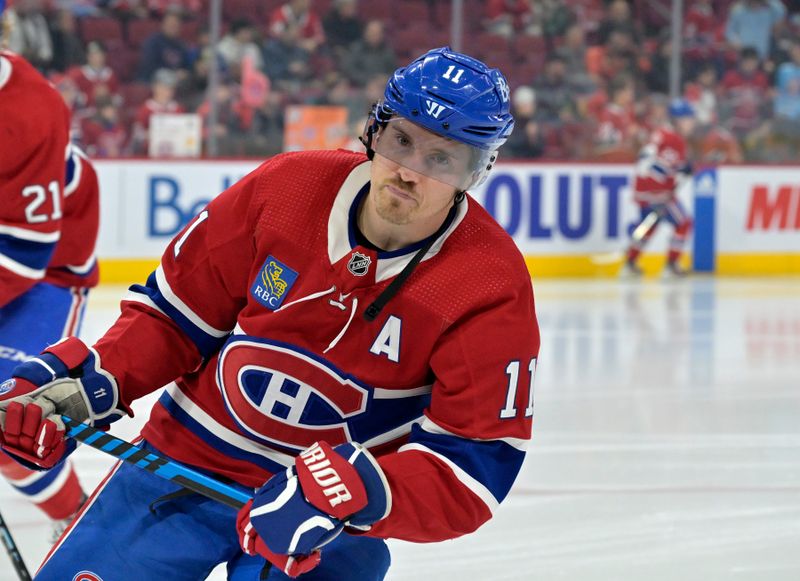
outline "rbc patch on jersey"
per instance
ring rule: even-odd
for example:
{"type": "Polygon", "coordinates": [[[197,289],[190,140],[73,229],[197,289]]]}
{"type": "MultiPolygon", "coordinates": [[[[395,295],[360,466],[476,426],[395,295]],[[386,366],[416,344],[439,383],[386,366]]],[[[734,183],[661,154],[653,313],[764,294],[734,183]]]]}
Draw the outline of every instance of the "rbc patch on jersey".
{"type": "Polygon", "coordinates": [[[294,271],[270,255],[268,256],[250,290],[251,294],[263,305],[270,310],[278,310],[297,278],[298,273],[294,271]]]}

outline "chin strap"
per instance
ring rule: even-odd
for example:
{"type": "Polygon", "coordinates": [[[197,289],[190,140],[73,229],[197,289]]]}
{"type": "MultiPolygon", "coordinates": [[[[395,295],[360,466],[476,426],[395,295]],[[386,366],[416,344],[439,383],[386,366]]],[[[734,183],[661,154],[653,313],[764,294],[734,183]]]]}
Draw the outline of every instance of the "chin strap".
{"type": "Polygon", "coordinates": [[[450,210],[446,218],[436,232],[430,236],[425,244],[412,258],[409,262],[390,284],[384,290],[366,309],[363,316],[368,321],[374,321],[386,305],[399,291],[401,287],[409,277],[433,245],[447,229],[452,222],[456,212],[457,206],[465,198],[465,192],[461,191],[455,197],[453,206],[450,210]]]}
{"type": "Polygon", "coordinates": [[[372,161],[376,152],[372,148],[373,136],[377,133],[380,128],[380,121],[378,121],[376,112],[377,104],[373,105],[373,112],[371,116],[371,120],[367,122],[362,136],[358,137],[359,141],[366,147],[366,154],[369,160],[372,161]]]}

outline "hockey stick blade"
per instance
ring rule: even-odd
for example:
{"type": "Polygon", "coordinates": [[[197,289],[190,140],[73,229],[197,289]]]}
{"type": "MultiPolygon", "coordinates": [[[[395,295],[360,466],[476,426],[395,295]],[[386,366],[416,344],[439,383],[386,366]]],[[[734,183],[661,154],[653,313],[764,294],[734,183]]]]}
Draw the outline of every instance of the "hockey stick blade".
{"type": "MultiPolygon", "coordinates": [[[[647,214],[640,224],[635,228],[631,235],[633,241],[641,243],[650,230],[658,221],[661,217],[659,211],[653,210],[647,214]]],[[[620,263],[625,259],[625,253],[622,251],[614,251],[612,252],[597,254],[590,256],[590,260],[595,264],[602,265],[620,263]]]]}
{"type": "Polygon", "coordinates": [[[66,435],[118,459],[138,467],[176,484],[236,509],[239,509],[250,500],[250,496],[234,487],[214,479],[170,459],[156,452],[145,450],[140,447],[64,415],[61,415],[62,420],[67,428],[66,435]]]}
{"type": "Polygon", "coordinates": [[[0,513],[0,537],[13,564],[20,581],[31,581],[31,577],[18,548],[14,540],[8,527],[0,513]]]}

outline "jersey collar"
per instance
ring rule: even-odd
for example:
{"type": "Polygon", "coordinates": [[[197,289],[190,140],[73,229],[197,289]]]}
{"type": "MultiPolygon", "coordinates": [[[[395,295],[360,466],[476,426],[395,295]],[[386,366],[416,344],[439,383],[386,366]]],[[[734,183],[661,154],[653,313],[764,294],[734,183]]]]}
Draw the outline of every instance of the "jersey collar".
{"type": "MultiPolygon", "coordinates": [[[[331,264],[338,262],[341,258],[350,253],[357,244],[355,239],[356,211],[363,197],[368,194],[371,162],[367,161],[353,169],[344,181],[334,201],[328,222],[328,251],[331,264]]],[[[388,252],[382,251],[377,254],[378,261],[376,273],[376,283],[397,275],[413,257],[415,253],[427,243],[426,239],[401,249],[388,252]]],[[[437,254],[446,240],[464,218],[468,210],[469,198],[467,197],[449,217],[450,222],[445,231],[434,243],[423,259],[428,260],[437,254]]]]}

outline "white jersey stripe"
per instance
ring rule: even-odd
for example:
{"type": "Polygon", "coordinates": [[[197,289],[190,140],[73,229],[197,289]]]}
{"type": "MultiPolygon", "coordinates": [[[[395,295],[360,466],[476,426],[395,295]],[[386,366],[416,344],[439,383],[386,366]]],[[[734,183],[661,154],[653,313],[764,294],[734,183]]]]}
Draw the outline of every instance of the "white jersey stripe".
{"type": "Polygon", "coordinates": [[[2,254],[0,254],[0,267],[3,267],[17,275],[27,279],[38,280],[44,278],[45,273],[45,269],[33,269],[2,254]]]}
{"type": "Polygon", "coordinates": [[[183,302],[172,290],[166,278],[162,265],[159,264],[155,272],[157,285],[159,290],[166,300],[198,328],[207,334],[219,338],[223,337],[229,334],[230,330],[220,330],[215,328],[207,323],[183,302]]]}
{"type": "Polygon", "coordinates": [[[0,225],[0,235],[7,235],[22,240],[41,243],[50,243],[57,242],[60,238],[60,232],[40,232],[14,226],[4,225],[0,225]]]}
{"type": "Polygon", "coordinates": [[[394,389],[374,388],[374,399],[399,399],[428,394],[432,392],[432,384],[421,386],[421,387],[405,389],[394,389]]]}
{"type": "Polygon", "coordinates": [[[446,430],[434,422],[426,416],[422,422],[421,427],[424,431],[434,434],[446,435],[481,442],[491,442],[498,441],[503,442],[523,452],[527,450],[530,440],[509,437],[505,438],[486,439],[476,438],[467,438],[446,430]]]}
{"type": "Polygon", "coordinates": [[[96,255],[93,253],[91,257],[83,264],[79,265],[67,265],[66,268],[75,274],[79,275],[83,275],[87,274],[91,271],[95,264],[96,260],[96,255]]]}
{"type": "Polygon", "coordinates": [[[137,292],[133,291],[128,291],[123,297],[122,301],[135,302],[143,304],[169,318],[163,310],[150,299],[150,297],[142,293],[137,292]]]}

